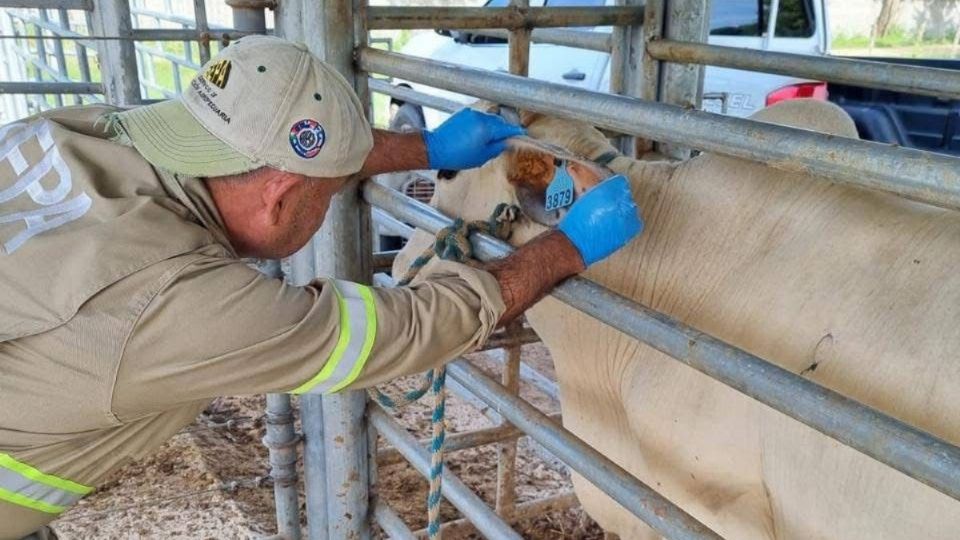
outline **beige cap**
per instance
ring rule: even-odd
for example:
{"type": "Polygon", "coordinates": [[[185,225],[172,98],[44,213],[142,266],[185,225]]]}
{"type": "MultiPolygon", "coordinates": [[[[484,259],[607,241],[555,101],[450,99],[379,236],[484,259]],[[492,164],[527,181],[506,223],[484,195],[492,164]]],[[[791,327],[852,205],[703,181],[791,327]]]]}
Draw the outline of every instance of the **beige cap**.
{"type": "Polygon", "coordinates": [[[312,55],[301,45],[270,36],[247,36],[230,45],[204,66],[180,98],[130,110],[117,115],[119,123],[138,151],[154,166],[187,176],[206,177],[236,174],[267,166],[315,177],[342,177],[359,171],[373,145],[372,133],[359,100],[346,80],[335,70],[312,55]]]}

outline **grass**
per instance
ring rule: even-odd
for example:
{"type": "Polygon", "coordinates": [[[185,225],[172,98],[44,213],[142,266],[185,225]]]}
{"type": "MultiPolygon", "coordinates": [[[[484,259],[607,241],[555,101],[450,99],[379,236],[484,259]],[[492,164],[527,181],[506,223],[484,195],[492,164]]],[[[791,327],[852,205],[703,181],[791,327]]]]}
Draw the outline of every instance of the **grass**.
{"type": "MultiPolygon", "coordinates": [[[[916,35],[908,34],[902,27],[893,27],[885,36],[876,38],[874,48],[897,48],[917,46],[928,46],[951,45],[953,36],[945,36],[941,38],[932,38],[926,37],[918,41],[916,35]]],[[[832,41],[832,49],[861,49],[870,47],[870,37],[865,35],[845,35],[841,34],[834,37],[832,41]]]]}

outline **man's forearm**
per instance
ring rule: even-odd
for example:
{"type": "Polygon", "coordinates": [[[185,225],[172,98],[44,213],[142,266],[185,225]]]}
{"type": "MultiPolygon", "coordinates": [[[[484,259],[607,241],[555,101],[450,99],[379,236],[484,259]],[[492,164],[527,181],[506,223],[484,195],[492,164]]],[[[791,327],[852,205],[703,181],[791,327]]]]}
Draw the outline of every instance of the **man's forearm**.
{"type": "Polygon", "coordinates": [[[561,231],[549,231],[522,246],[506,258],[485,264],[484,269],[491,273],[498,281],[506,309],[497,325],[504,325],[517,317],[546,295],[561,281],[586,269],[581,255],[567,237],[561,231]]]}
{"type": "Polygon", "coordinates": [[[424,169],[428,169],[428,162],[427,153],[422,134],[418,132],[400,133],[373,129],[374,146],[357,176],[363,178],[385,173],[424,169]]]}

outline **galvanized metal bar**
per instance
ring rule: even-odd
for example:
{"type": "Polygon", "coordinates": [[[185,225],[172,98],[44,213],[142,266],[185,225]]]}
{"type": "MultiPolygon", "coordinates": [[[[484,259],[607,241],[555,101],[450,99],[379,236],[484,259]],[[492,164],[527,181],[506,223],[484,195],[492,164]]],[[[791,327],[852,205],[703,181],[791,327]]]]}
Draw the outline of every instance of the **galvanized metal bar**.
{"type": "Polygon", "coordinates": [[[530,328],[524,328],[514,331],[509,331],[503,330],[494,333],[478,350],[482,351],[509,347],[515,345],[520,345],[539,342],[541,338],[530,328]]]}
{"type": "Polygon", "coordinates": [[[227,5],[231,7],[233,24],[234,28],[240,31],[256,33],[263,33],[266,31],[265,2],[252,2],[249,0],[226,0],[227,5]]]}
{"type": "Polygon", "coordinates": [[[960,99],[960,71],[865,60],[858,60],[824,56],[815,56],[712,45],[674,40],[661,40],[648,43],[647,52],[656,59],[671,62],[717,66],[819,80],[823,81],[953,99],[960,99]]]}
{"type": "MultiPolygon", "coordinates": [[[[268,450],[270,467],[269,475],[273,483],[277,531],[276,538],[284,540],[299,540],[301,536],[299,504],[298,498],[297,449],[300,439],[295,430],[293,412],[290,394],[266,394],[265,435],[261,441],[268,450]]],[[[280,279],[284,278],[279,260],[264,259],[256,261],[255,268],[269,278],[280,279]]]]}
{"type": "Polygon", "coordinates": [[[26,82],[0,81],[0,94],[83,94],[102,93],[103,89],[99,83],[83,82],[26,82]]]}
{"type": "Polygon", "coordinates": [[[93,0],[0,0],[0,8],[19,8],[52,9],[83,10],[88,11],[93,9],[93,0]]]}
{"type": "Polygon", "coordinates": [[[93,36],[84,35],[68,29],[65,29],[47,20],[35,17],[28,16],[13,12],[9,12],[10,16],[22,21],[23,23],[34,25],[50,32],[55,35],[44,36],[44,39],[51,41],[78,40],[76,41],[88,47],[96,47],[93,36]]]}
{"type": "Polygon", "coordinates": [[[454,112],[463,108],[464,105],[456,101],[416,91],[405,87],[395,86],[383,80],[370,77],[367,82],[371,91],[391,96],[402,100],[408,102],[446,112],[454,112]]]}
{"type": "MultiPolygon", "coordinates": [[[[69,79],[69,75],[66,68],[66,57],[62,41],[53,41],[54,51],[54,57],[57,63],[57,71],[64,77],[69,79]]],[[[40,12],[42,20],[49,22],[49,15],[46,9],[41,9],[40,12]]],[[[62,107],[64,103],[62,94],[56,94],[55,97],[58,107],[62,107]]],[[[58,19],[58,25],[62,26],[58,19]]]]}
{"type": "MultiPolygon", "coordinates": [[[[642,40],[642,26],[638,24],[628,27],[615,27],[612,32],[611,41],[611,53],[609,62],[610,80],[609,93],[633,96],[641,96],[642,49],[638,50],[633,44],[642,40]]],[[[620,135],[615,138],[615,145],[622,154],[628,157],[636,157],[637,143],[636,137],[628,135],[620,135]]],[[[639,11],[644,11],[643,0],[617,0],[617,5],[633,6],[639,11]]]]}
{"type": "Polygon", "coordinates": [[[376,487],[378,485],[379,471],[378,453],[379,439],[379,433],[369,420],[365,421],[366,431],[366,446],[367,452],[366,461],[368,465],[368,483],[370,487],[370,497],[369,502],[370,506],[373,510],[369,519],[372,521],[376,520],[376,510],[380,503],[380,499],[376,487]]]}
{"type": "Polygon", "coordinates": [[[210,60],[211,54],[210,43],[209,39],[202,36],[207,36],[210,30],[207,17],[205,0],[194,0],[194,14],[196,30],[200,33],[201,37],[199,41],[199,57],[201,65],[205,64],[210,60]]]}
{"type": "MultiPolygon", "coordinates": [[[[516,476],[517,442],[515,438],[498,444],[497,481],[495,501],[495,509],[497,514],[509,520],[514,514],[516,503],[516,476]]],[[[521,350],[519,345],[513,344],[504,350],[505,360],[501,374],[501,383],[506,390],[515,396],[519,394],[520,384],[520,374],[521,350]]],[[[516,321],[507,327],[506,331],[512,334],[518,334],[523,324],[516,321]]],[[[509,422],[503,421],[500,426],[511,426],[509,422]]]]}
{"type": "Polygon", "coordinates": [[[303,9],[305,0],[286,0],[277,3],[274,13],[275,34],[288,40],[303,42],[303,26],[304,22],[303,9]]]}
{"type": "Polygon", "coordinates": [[[301,536],[296,463],[297,465],[297,447],[299,440],[294,428],[294,422],[290,394],[266,394],[266,432],[262,442],[269,449],[270,476],[273,481],[277,534],[286,540],[299,540],[301,536]]]}
{"type": "Polygon", "coordinates": [[[327,469],[326,440],[324,426],[324,405],[322,397],[307,394],[300,397],[301,424],[303,433],[305,504],[308,538],[326,538],[330,520],[327,502],[327,469]]]}
{"type": "Polygon", "coordinates": [[[211,40],[226,41],[236,40],[246,35],[256,34],[249,32],[244,32],[234,29],[213,29],[203,32],[196,29],[156,28],[148,29],[133,29],[129,36],[111,36],[110,41],[114,40],[159,41],[171,41],[198,40],[202,42],[211,40]]]}
{"type": "Polygon", "coordinates": [[[94,0],[94,8],[92,12],[93,34],[97,36],[115,35],[125,39],[101,41],[97,43],[98,57],[105,96],[110,103],[122,106],[137,105],[140,101],[140,87],[136,61],[136,54],[133,42],[126,39],[133,37],[133,33],[129,2],[119,2],[112,0],[94,0]]]}
{"type": "MultiPolygon", "coordinates": [[[[369,465],[367,461],[366,392],[353,390],[323,396],[324,439],[326,447],[326,496],[327,516],[326,531],[311,523],[312,516],[308,515],[309,538],[348,538],[364,540],[370,537],[369,501],[369,465]]],[[[347,279],[362,283],[370,283],[372,278],[371,263],[372,245],[369,230],[369,209],[361,200],[355,183],[332,201],[324,224],[313,241],[314,264],[318,275],[347,279]]],[[[364,100],[354,67],[355,40],[361,39],[354,24],[354,14],[360,0],[324,0],[310,3],[311,9],[316,9],[316,18],[308,19],[317,23],[305,37],[307,46],[312,52],[342,74],[364,100]]],[[[305,395],[302,403],[316,398],[305,395]]],[[[307,475],[316,473],[308,468],[307,475]]]]}
{"type": "Polygon", "coordinates": [[[387,271],[389,272],[397,255],[400,250],[390,250],[386,251],[374,252],[372,258],[373,271],[387,271]]]}
{"type": "Polygon", "coordinates": [[[17,47],[14,53],[27,63],[35,68],[34,84],[44,84],[49,81],[42,81],[44,72],[57,83],[70,83],[74,82],[64,76],[57,70],[52,67],[48,64],[42,61],[43,56],[29,54],[29,51],[25,52],[17,47]]]}
{"type": "MultiPolygon", "coordinates": [[[[521,540],[521,536],[514,531],[456,476],[446,469],[443,474],[443,496],[477,526],[478,530],[488,539],[500,539],[521,540]]],[[[415,438],[407,432],[405,428],[388,415],[378,404],[370,403],[369,420],[380,433],[382,437],[401,453],[420,474],[426,476],[429,471],[430,458],[427,449],[419,445],[415,438]]]]}
{"type": "MultiPolygon", "coordinates": [[[[660,77],[657,101],[689,109],[701,109],[703,87],[704,67],[699,65],[668,63],[662,63],[659,72],[660,77]]],[[[706,42],[708,35],[709,0],[664,0],[665,4],[662,34],[666,38],[697,42],[706,42]]],[[[657,145],[657,149],[661,154],[676,159],[688,159],[692,154],[692,149],[686,145],[660,141],[657,145]]]]}
{"type": "Polygon", "coordinates": [[[675,540],[688,539],[721,538],[720,536],[616,464],[578,437],[550,420],[541,412],[525,401],[511,394],[473,365],[462,359],[448,365],[448,374],[488,404],[579,473],[596,485],[622,506],[665,537],[675,540]]]}
{"type": "MultiPolygon", "coordinates": [[[[538,390],[555,400],[559,401],[559,388],[556,382],[552,380],[531,366],[525,363],[521,363],[520,368],[520,372],[521,380],[534,387],[538,390]]],[[[504,363],[503,359],[495,359],[499,363],[504,363]]]]}
{"type": "MultiPolygon", "coordinates": [[[[370,537],[368,509],[369,499],[369,466],[368,462],[365,412],[366,404],[366,393],[361,391],[351,391],[323,396],[323,414],[326,472],[327,538],[350,538],[365,539],[370,537]]],[[[309,530],[313,531],[315,527],[311,525],[309,530]]],[[[308,523],[312,516],[308,516],[308,523]]],[[[317,537],[311,534],[310,538],[317,537]]]]}
{"type": "Polygon", "coordinates": [[[557,84],[375,50],[367,48],[360,52],[360,63],[364,69],[471,95],[519,108],[579,120],[617,131],[690,146],[706,151],[757,161],[782,170],[815,174],[853,185],[890,192],[904,197],[950,209],[960,209],[960,162],[957,158],[934,153],[818,133],[810,131],[715,114],[621,96],[603,94],[557,84]]]}
{"type": "MultiPolygon", "coordinates": [[[[571,490],[560,494],[522,503],[516,506],[511,523],[516,523],[525,519],[541,516],[546,513],[565,510],[578,505],[579,501],[571,490]]],[[[459,519],[445,523],[441,527],[441,534],[456,538],[463,538],[476,533],[476,528],[469,520],[459,519]]],[[[427,538],[426,528],[414,532],[416,538],[427,538]]]]}
{"type": "MultiPolygon", "coordinates": [[[[43,38],[43,30],[39,25],[34,27],[37,56],[36,61],[32,62],[36,69],[36,75],[35,80],[40,83],[43,79],[43,72],[45,71],[51,74],[55,80],[59,80],[61,76],[59,72],[50,67],[47,56],[45,40],[43,38]]],[[[49,24],[46,20],[42,22],[49,24]]],[[[41,12],[45,14],[46,11],[41,12]]],[[[60,104],[62,107],[62,100],[60,104]]]]}
{"type": "Polygon", "coordinates": [[[523,8],[514,6],[501,8],[473,7],[383,7],[370,7],[367,17],[369,29],[456,29],[489,28],[517,29],[543,27],[611,26],[635,24],[642,21],[642,17],[635,9],[612,6],[596,7],[531,7],[523,8]]]}
{"type": "MultiPolygon", "coordinates": [[[[551,296],[589,315],[806,425],[903,473],[955,499],[960,500],[960,448],[932,435],[705,334],[667,316],[649,309],[588,280],[574,277],[555,288],[551,296]]],[[[369,202],[394,214],[422,229],[433,232],[451,224],[452,220],[435,209],[380,186],[368,183],[363,194],[369,202]]],[[[475,255],[484,260],[503,257],[513,250],[509,245],[491,237],[477,234],[471,237],[475,255]]]]}
{"type": "MultiPolygon", "coordinates": [[[[452,434],[448,435],[445,442],[445,452],[452,452],[497,443],[508,440],[516,440],[525,435],[521,430],[509,424],[489,428],[485,428],[472,431],[452,434]]],[[[378,451],[377,460],[380,467],[391,466],[403,461],[403,457],[396,448],[389,448],[378,451]]],[[[417,441],[420,446],[428,447],[433,440],[428,438],[417,441]]],[[[548,415],[551,419],[559,422],[561,418],[560,414],[548,415]]]]}
{"type": "MultiPolygon", "coordinates": [[[[510,30],[508,37],[508,43],[509,63],[508,68],[510,73],[522,76],[527,76],[529,71],[531,32],[530,28],[524,27],[510,30]]],[[[529,8],[529,0],[510,0],[510,6],[521,10],[529,8]]]]}
{"type": "MultiPolygon", "coordinates": [[[[68,11],[65,9],[57,9],[58,22],[61,28],[67,31],[71,31],[71,28],[68,11]]],[[[67,78],[71,78],[66,65],[66,55],[63,46],[63,41],[57,42],[59,54],[62,59],[61,70],[67,78]]],[[[74,52],[77,58],[79,65],[80,59],[80,45],[74,41],[74,52]]],[[[82,97],[79,95],[73,95],[73,105],[82,105],[82,97]]]]}
{"type": "MultiPolygon", "coordinates": [[[[611,52],[611,34],[607,32],[600,32],[580,30],[574,30],[555,28],[534,28],[531,32],[531,40],[537,43],[552,44],[602,52],[611,52]]],[[[511,31],[494,28],[482,28],[469,31],[473,34],[507,39],[511,31]]]]}
{"type": "Polygon", "coordinates": [[[653,40],[662,39],[665,6],[666,0],[645,0],[644,5],[645,12],[642,30],[639,36],[631,36],[631,47],[638,48],[638,54],[642,55],[642,84],[640,97],[645,100],[652,101],[657,101],[659,95],[661,62],[656,60],[646,52],[646,44],[653,40]]]}
{"type": "Polygon", "coordinates": [[[416,538],[413,532],[391,508],[388,504],[382,501],[378,501],[374,507],[374,517],[379,525],[391,540],[415,540],[416,538]]]}
{"type": "Polygon", "coordinates": [[[414,232],[413,228],[385,212],[375,208],[372,211],[372,219],[377,225],[384,228],[388,232],[404,238],[410,238],[414,232]]]}
{"type": "Polygon", "coordinates": [[[76,56],[78,61],[78,65],[81,75],[81,80],[85,82],[89,82],[92,80],[88,54],[88,48],[80,41],[74,41],[76,56]]]}
{"type": "Polygon", "coordinates": [[[181,24],[189,28],[193,26],[194,20],[188,17],[172,13],[172,11],[160,11],[147,9],[143,7],[143,3],[141,2],[131,7],[131,14],[135,16],[141,16],[154,19],[159,29],[161,21],[181,24]]]}

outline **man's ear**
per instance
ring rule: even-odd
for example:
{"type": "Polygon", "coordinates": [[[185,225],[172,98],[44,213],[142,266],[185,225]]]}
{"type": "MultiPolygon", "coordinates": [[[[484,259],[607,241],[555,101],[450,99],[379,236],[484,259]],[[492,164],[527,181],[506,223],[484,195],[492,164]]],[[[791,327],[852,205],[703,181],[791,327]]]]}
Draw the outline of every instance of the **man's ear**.
{"type": "Polygon", "coordinates": [[[286,206],[290,204],[290,196],[296,188],[300,186],[304,180],[303,176],[288,172],[278,171],[267,179],[261,191],[261,197],[266,216],[270,224],[274,225],[278,223],[286,206]]]}

